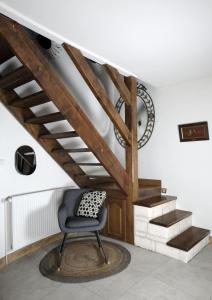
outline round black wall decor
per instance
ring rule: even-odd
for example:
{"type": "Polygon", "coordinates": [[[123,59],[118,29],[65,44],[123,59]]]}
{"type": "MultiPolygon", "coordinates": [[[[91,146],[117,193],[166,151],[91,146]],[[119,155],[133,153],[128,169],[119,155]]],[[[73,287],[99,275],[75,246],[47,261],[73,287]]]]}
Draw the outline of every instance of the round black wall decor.
{"type": "MultiPolygon", "coordinates": [[[[147,93],[146,89],[141,83],[137,83],[137,133],[138,137],[137,146],[139,150],[142,147],[147,143],[151,136],[154,128],[155,120],[155,112],[154,105],[152,99],[148,93],[147,93]]],[[[120,97],[117,102],[115,107],[118,112],[120,113],[124,120],[124,100],[120,97]]],[[[124,140],[118,130],[114,127],[114,129],[115,135],[120,145],[125,148],[126,145],[124,140]]]]}
{"type": "Polygon", "coordinates": [[[27,145],[23,145],[18,148],[15,153],[15,167],[18,173],[22,175],[30,175],[35,172],[36,166],[36,158],[34,150],[29,146],[27,145]]]}

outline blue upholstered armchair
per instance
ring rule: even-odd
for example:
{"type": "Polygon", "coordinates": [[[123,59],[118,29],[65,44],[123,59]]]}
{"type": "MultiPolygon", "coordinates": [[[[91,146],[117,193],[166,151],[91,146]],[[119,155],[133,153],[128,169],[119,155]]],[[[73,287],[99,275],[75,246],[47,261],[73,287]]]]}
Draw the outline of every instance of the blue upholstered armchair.
{"type": "Polygon", "coordinates": [[[103,206],[100,210],[97,218],[92,218],[77,216],[76,213],[83,193],[91,191],[91,189],[72,189],[65,191],[62,204],[59,208],[58,213],[58,220],[61,231],[65,234],[60,248],[60,254],[59,267],[61,265],[65,242],[67,238],[68,233],[84,232],[86,231],[95,233],[99,247],[103,254],[105,263],[108,263],[107,257],[106,255],[100,238],[99,231],[104,228],[106,222],[107,214],[107,209],[103,206]]]}

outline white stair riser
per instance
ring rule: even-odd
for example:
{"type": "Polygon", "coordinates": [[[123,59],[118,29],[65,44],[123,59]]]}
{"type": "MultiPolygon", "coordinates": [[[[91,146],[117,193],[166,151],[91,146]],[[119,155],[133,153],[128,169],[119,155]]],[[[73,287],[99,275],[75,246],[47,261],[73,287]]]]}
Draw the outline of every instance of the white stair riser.
{"type": "Polygon", "coordinates": [[[149,220],[165,214],[172,211],[176,209],[176,200],[175,200],[168,202],[151,208],[135,205],[134,206],[134,214],[135,218],[139,217],[146,218],[149,220]]]}
{"type": "Polygon", "coordinates": [[[134,224],[134,228],[135,236],[139,236],[146,237],[153,240],[160,241],[165,243],[172,238],[173,238],[190,227],[192,224],[192,216],[190,216],[173,225],[168,228],[153,224],[151,224],[144,218],[135,218],[134,224]]]}
{"type": "Polygon", "coordinates": [[[168,241],[169,240],[172,238],[173,238],[190,227],[191,227],[192,223],[192,216],[190,216],[186,218],[169,227],[168,228],[153,224],[148,223],[148,233],[152,235],[161,237],[168,241]]]}

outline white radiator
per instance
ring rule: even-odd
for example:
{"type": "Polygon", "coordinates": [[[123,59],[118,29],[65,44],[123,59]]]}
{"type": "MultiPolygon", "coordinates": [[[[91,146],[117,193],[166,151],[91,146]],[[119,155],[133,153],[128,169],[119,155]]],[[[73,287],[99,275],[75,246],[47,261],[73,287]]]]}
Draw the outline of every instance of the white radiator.
{"type": "Polygon", "coordinates": [[[32,243],[57,233],[60,231],[58,224],[58,220],[57,215],[58,208],[62,200],[63,193],[66,188],[62,189],[58,189],[47,191],[38,192],[30,194],[22,195],[11,198],[8,204],[7,215],[7,233],[8,231],[7,240],[7,251],[9,252],[17,250],[32,243]]]}

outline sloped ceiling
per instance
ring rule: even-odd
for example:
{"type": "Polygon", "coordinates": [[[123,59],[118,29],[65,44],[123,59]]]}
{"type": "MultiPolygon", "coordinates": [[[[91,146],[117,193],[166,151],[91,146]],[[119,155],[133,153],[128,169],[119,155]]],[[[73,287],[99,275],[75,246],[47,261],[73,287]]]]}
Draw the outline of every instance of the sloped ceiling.
{"type": "Polygon", "coordinates": [[[212,0],[206,0],[92,0],[88,1],[78,0],[38,0],[34,1],[24,0],[5,0],[0,2],[0,11],[32,29],[43,34],[61,43],[65,41],[82,49],[85,55],[101,63],[105,61],[118,66],[122,73],[128,73],[133,74],[143,81],[156,87],[160,87],[212,75],[212,0]]]}

